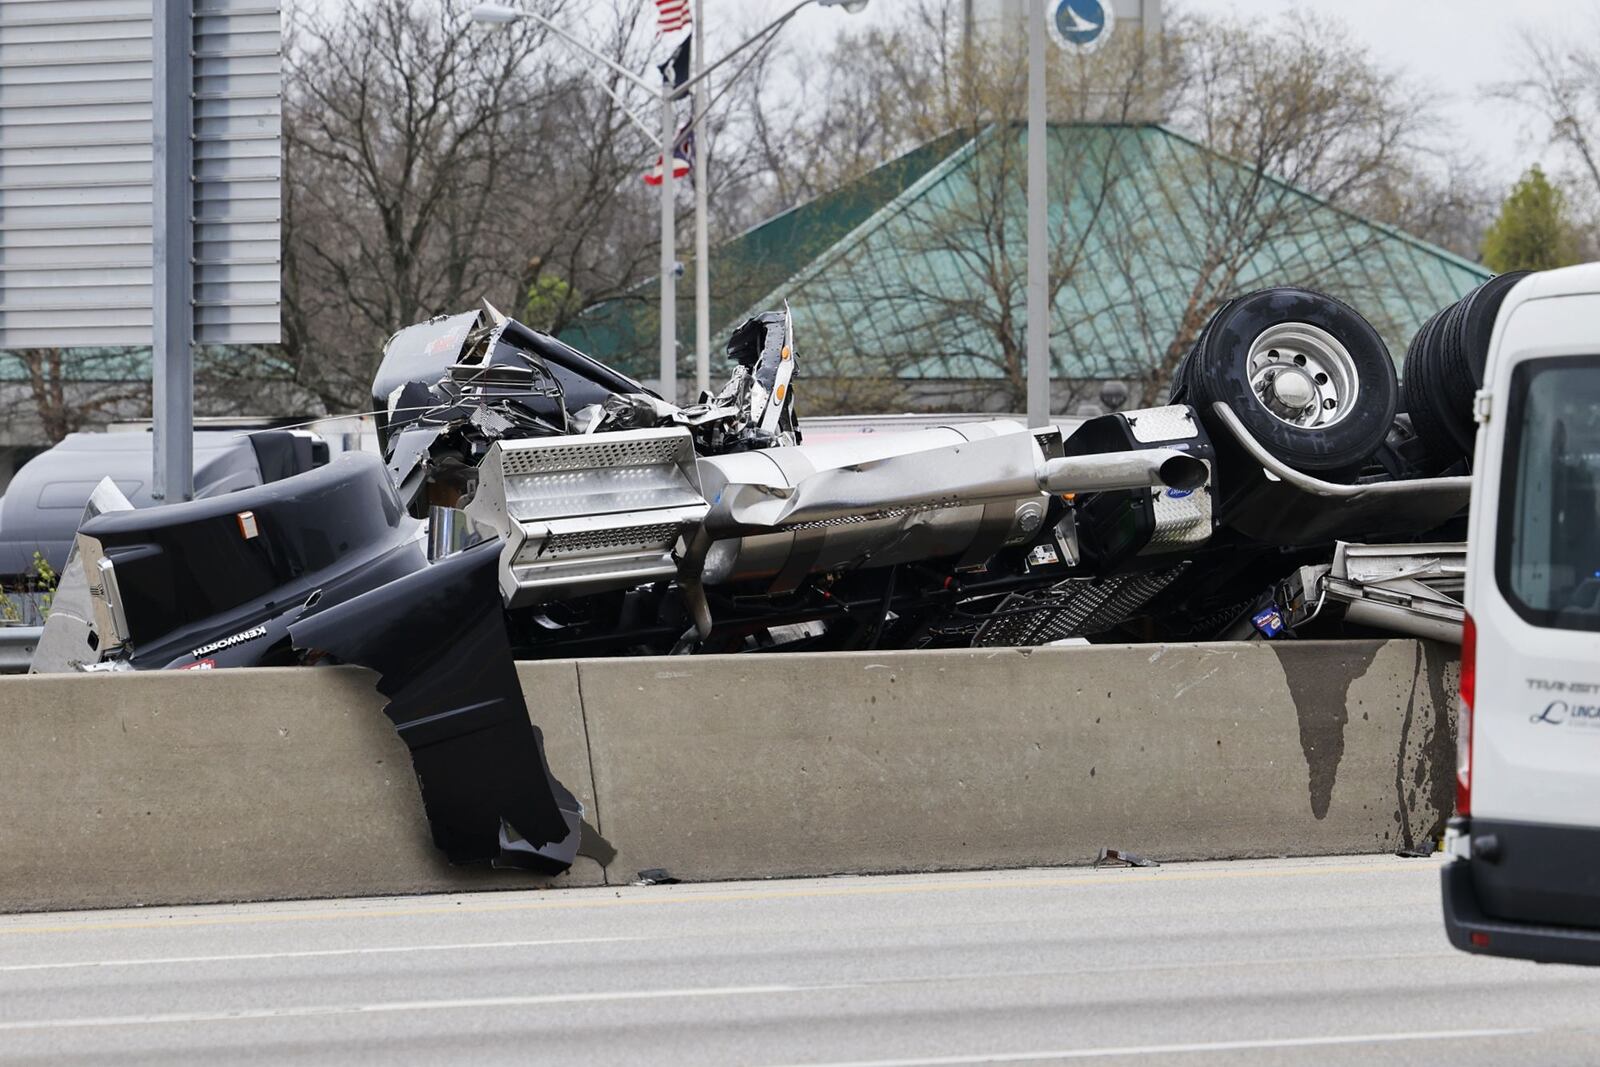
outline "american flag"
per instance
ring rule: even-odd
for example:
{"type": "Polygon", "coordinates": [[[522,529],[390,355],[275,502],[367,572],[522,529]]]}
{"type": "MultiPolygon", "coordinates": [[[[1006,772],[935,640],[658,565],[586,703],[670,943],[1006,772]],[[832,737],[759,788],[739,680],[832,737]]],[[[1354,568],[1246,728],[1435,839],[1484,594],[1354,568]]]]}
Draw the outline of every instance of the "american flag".
{"type": "Polygon", "coordinates": [[[654,0],[658,9],[659,29],[660,34],[674,33],[690,25],[691,19],[690,0],[654,0]]]}

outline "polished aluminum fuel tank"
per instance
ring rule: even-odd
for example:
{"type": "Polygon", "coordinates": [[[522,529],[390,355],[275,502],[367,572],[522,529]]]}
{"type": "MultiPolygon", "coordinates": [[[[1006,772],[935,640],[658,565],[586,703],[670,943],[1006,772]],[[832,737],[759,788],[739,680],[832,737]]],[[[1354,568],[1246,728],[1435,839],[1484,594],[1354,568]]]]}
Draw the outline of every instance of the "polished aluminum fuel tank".
{"type": "Polygon", "coordinates": [[[771,580],[776,591],[794,587],[808,574],[850,567],[873,567],[926,559],[957,557],[960,565],[979,566],[1002,547],[1028,540],[1037,532],[1045,516],[1048,497],[1038,483],[1043,454],[1032,433],[1011,420],[998,420],[702,458],[697,462],[702,490],[710,506],[705,525],[712,542],[704,561],[704,584],[771,580]]]}
{"type": "Polygon", "coordinates": [[[795,587],[809,574],[935,559],[954,559],[956,569],[981,566],[1003,547],[1028,542],[1044,522],[1051,493],[1203,482],[1206,467],[1192,457],[1164,450],[1060,458],[1058,430],[1031,431],[1008,419],[696,458],[688,430],[680,427],[496,442],[480,465],[480,483],[467,513],[479,528],[504,538],[501,587],[509,606],[617,589],[673,577],[697,586],[760,581],[778,593],[795,587]]]}

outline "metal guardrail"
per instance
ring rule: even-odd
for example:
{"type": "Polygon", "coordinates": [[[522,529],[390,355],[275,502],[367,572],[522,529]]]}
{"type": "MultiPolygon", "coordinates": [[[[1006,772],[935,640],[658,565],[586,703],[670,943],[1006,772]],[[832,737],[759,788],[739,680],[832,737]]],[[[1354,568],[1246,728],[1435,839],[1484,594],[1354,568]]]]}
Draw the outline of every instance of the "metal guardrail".
{"type": "Polygon", "coordinates": [[[43,630],[42,626],[0,626],[0,674],[27,672],[43,630]]]}

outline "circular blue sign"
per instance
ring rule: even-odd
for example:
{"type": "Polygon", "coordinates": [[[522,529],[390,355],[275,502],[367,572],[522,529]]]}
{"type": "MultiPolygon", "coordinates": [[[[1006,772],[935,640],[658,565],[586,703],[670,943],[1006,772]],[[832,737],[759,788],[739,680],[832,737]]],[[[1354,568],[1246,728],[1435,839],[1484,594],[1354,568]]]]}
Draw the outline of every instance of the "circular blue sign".
{"type": "Polygon", "coordinates": [[[1116,21],[1111,0],[1050,0],[1049,22],[1052,33],[1058,44],[1071,50],[1082,52],[1091,52],[1097,49],[1111,36],[1116,21]]]}

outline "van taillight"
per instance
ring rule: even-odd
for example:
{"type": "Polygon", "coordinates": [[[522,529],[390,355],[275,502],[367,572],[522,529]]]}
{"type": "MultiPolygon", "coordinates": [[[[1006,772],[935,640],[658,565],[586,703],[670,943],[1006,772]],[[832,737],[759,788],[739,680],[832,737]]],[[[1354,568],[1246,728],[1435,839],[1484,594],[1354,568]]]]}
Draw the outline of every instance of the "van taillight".
{"type": "Polygon", "coordinates": [[[1475,694],[1476,626],[1469,613],[1464,620],[1461,651],[1456,758],[1456,808],[1459,815],[1470,815],[1473,712],[1475,694]]]}

